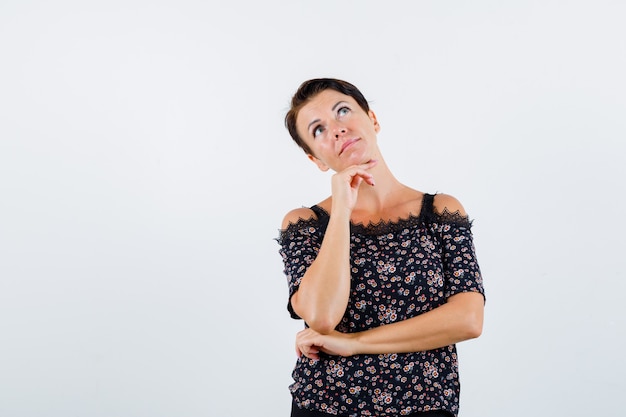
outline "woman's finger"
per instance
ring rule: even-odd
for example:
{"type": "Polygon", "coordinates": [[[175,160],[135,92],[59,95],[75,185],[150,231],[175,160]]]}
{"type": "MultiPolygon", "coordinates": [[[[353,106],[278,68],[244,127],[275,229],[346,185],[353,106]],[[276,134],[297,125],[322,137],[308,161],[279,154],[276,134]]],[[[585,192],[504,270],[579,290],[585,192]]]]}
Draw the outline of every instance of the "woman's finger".
{"type": "Polygon", "coordinates": [[[351,178],[351,184],[350,184],[352,188],[358,188],[363,181],[363,178],[360,176],[356,175],[351,178]]]}
{"type": "Polygon", "coordinates": [[[301,346],[300,345],[299,350],[301,354],[308,358],[313,359],[319,359],[319,350],[311,346],[309,347],[305,346],[301,346]]]}

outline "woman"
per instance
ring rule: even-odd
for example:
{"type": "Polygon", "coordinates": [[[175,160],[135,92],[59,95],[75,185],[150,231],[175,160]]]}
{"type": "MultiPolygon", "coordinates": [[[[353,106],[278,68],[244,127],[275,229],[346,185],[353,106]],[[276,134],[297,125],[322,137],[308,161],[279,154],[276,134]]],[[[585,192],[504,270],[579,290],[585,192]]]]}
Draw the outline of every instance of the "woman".
{"type": "Polygon", "coordinates": [[[429,195],[403,185],[392,174],[376,144],[380,124],[360,91],[350,83],[334,79],[313,79],[303,83],[295,94],[285,121],[292,138],[322,171],[333,170],[330,197],[310,208],[297,208],[285,216],[278,240],[289,285],[289,310],[294,318],[303,318],[306,326],[296,337],[297,363],[293,372],[294,382],[290,387],[293,398],[292,416],[385,416],[408,415],[450,416],[458,414],[459,384],[455,343],[480,336],[482,330],[484,299],[481,274],[475,257],[469,220],[462,206],[455,198],[443,194],[429,195]]]}

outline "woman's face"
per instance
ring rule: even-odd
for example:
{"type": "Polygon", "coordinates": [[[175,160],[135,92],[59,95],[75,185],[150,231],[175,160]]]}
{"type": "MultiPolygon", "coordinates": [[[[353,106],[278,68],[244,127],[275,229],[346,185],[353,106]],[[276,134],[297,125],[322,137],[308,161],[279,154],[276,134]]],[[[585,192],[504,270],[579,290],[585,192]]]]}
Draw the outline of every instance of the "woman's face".
{"type": "Polygon", "coordinates": [[[361,164],[377,158],[378,150],[376,142],[376,135],[379,131],[380,127],[373,112],[366,113],[351,96],[346,95],[334,90],[329,89],[323,91],[315,96],[299,111],[296,122],[297,132],[314,153],[308,157],[323,171],[330,169],[340,171],[352,165],[361,164]]]}

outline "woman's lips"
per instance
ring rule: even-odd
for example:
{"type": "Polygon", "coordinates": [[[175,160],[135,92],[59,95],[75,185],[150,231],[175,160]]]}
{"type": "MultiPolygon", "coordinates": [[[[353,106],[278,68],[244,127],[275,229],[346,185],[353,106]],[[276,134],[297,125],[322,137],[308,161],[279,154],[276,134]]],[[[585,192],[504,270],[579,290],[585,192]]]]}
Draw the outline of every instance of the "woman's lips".
{"type": "Polygon", "coordinates": [[[351,139],[343,143],[340,151],[339,154],[340,156],[344,151],[344,150],[359,140],[361,139],[359,138],[353,138],[355,139],[351,139]]]}

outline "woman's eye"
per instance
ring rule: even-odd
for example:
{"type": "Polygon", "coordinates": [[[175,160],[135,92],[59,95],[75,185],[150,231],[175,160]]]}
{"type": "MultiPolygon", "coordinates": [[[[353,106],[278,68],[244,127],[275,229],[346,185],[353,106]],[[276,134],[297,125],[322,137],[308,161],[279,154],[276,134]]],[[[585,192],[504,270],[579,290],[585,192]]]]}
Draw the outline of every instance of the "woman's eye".
{"type": "Polygon", "coordinates": [[[313,137],[317,137],[319,135],[323,132],[323,128],[320,126],[318,126],[314,128],[313,133],[313,137]]]}
{"type": "Polygon", "coordinates": [[[339,116],[343,116],[351,111],[350,110],[348,107],[340,107],[337,112],[339,116]]]}

